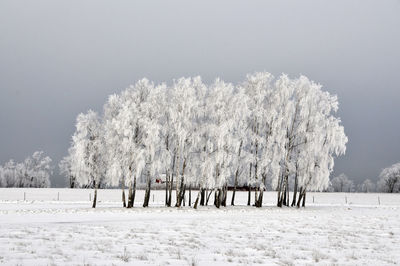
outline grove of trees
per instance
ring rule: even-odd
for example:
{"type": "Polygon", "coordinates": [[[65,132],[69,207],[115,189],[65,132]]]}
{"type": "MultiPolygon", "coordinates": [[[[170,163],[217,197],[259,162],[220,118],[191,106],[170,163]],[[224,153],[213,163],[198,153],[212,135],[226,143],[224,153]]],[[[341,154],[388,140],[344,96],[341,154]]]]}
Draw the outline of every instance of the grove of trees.
{"type": "Polygon", "coordinates": [[[347,139],[340,119],[334,115],[338,109],[338,98],[321,89],[320,85],[303,76],[293,79],[285,75],[275,78],[268,72],[249,74],[245,81],[236,86],[218,79],[211,85],[204,84],[200,77],[176,79],[171,86],[163,83],[157,85],[145,78],[120,93],[109,96],[102,115],[90,111],[77,117],[75,132],[67,155],[60,164],[60,168],[72,187],[90,186],[96,190],[92,207],[96,206],[97,188],[104,186],[122,186],[122,206],[133,207],[137,185],[143,185],[146,190],[143,206],[148,206],[152,184],[157,177],[165,181],[165,205],[172,206],[173,199],[177,208],[185,203],[185,192],[194,189],[199,190],[194,206],[207,205],[210,197],[214,193],[214,206],[227,206],[227,186],[234,187],[230,204],[235,205],[235,191],[238,186],[248,186],[248,205],[262,206],[263,192],[267,183],[277,190],[277,206],[304,206],[307,191],[327,189],[329,182],[329,176],[333,169],[335,156],[345,154],[347,139]],[[293,198],[289,200],[289,184],[293,184],[293,198]],[[172,199],[172,189],[176,189],[176,197],[172,199]],[[125,189],[129,192],[126,198],[125,189]]]}
{"type": "Polygon", "coordinates": [[[358,192],[368,193],[377,191],[376,190],[376,184],[369,179],[366,179],[359,187],[358,192]]]}
{"type": "Polygon", "coordinates": [[[391,166],[386,168],[382,170],[378,184],[380,191],[385,192],[392,193],[396,193],[400,192],[400,163],[396,163],[391,166]]]}
{"type": "Polygon", "coordinates": [[[52,168],[50,164],[52,160],[50,157],[44,155],[44,151],[35,151],[32,156],[27,157],[24,161],[20,163],[16,163],[12,160],[8,161],[2,166],[0,166],[0,187],[30,187],[41,188],[50,186],[50,182],[49,178],[52,172],[52,168]]]}
{"type": "Polygon", "coordinates": [[[352,192],[354,189],[354,185],[353,181],[349,179],[346,175],[342,173],[340,175],[333,178],[332,177],[331,184],[332,192],[352,192]]]}

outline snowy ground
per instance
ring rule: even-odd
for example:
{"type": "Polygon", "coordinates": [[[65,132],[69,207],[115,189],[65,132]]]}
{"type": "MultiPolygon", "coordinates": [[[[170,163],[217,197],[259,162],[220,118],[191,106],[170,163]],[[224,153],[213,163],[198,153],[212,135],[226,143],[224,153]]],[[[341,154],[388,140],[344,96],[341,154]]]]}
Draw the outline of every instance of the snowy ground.
{"type": "MultiPolygon", "coordinates": [[[[295,264],[348,265],[384,265],[400,263],[400,195],[374,194],[308,193],[308,206],[304,209],[274,207],[276,193],[267,193],[264,202],[267,206],[260,209],[244,206],[247,197],[246,193],[239,193],[237,203],[243,205],[218,209],[211,207],[202,207],[197,210],[186,207],[179,209],[162,207],[164,196],[163,191],[156,191],[151,199],[151,207],[146,209],[136,207],[130,210],[121,208],[120,190],[100,190],[98,208],[91,210],[89,199],[91,190],[47,189],[0,189],[0,265],[206,265],[270,264],[285,265],[295,264]]],[[[144,198],[141,190],[138,196],[138,204],[144,198]]]]}

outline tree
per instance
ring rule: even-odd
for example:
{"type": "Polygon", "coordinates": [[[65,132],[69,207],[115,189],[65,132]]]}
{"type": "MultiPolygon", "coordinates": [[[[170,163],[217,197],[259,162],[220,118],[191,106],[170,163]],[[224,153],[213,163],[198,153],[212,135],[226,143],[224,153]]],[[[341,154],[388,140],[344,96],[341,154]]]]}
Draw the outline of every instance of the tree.
{"type": "Polygon", "coordinates": [[[32,187],[41,188],[50,186],[50,182],[49,178],[52,172],[51,161],[52,161],[50,157],[44,155],[44,151],[35,151],[31,157],[26,158],[23,164],[25,182],[24,187],[32,187]]]}
{"type": "Polygon", "coordinates": [[[240,141],[245,141],[244,158],[248,158],[246,174],[247,172],[248,198],[248,205],[250,205],[251,199],[251,187],[255,187],[254,194],[254,204],[257,208],[262,206],[263,194],[266,184],[279,175],[280,168],[279,164],[283,155],[282,142],[284,138],[284,133],[286,129],[282,123],[287,121],[284,119],[280,119],[280,115],[284,115],[287,113],[286,106],[289,93],[283,88],[278,87],[273,81],[273,76],[267,72],[259,72],[251,75],[247,75],[245,82],[239,86],[239,97],[244,98],[246,108],[241,110],[247,123],[246,127],[239,128],[243,135],[239,137],[240,141]],[[240,95],[241,88],[246,97],[240,95]]]}
{"type": "Polygon", "coordinates": [[[161,113],[159,101],[159,95],[164,92],[164,85],[154,87],[152,83],[148,88],[148,95],[146,100],[144,101],[138,123],[141,127],[143,131],[141,142],[143,152],[145,161],[145,167],[146,171],[145,176],[145,181],[146,187],[143,207],[148,207],[150,198],[151,184],[155,178],[155,177],[160,175],[163,165],[160,159],[161,151],[164,147],[161,143],[160,134],[160,119],[161,113]]]}
{"type": "Polygon", "coordinates": [[[180,207],[183,203],[186,186],[185,175],[190,169],[190,157],[195,150],[195,127],[196,105],[198,101],[196,97],[197,90],[201,90],[204,85],[199,77],[192,78],[181,78],[175,81],[171,89],[171,104],[169,107],[169,117],[170,115],[172,129],[171,129],[173,136],[172,141],[176,142],[172,145],[175,149],[174,167],[173,171],[176,178],[176,207],[180,207]]]}
{"type": "Polygon", "coordinates": [[[85,114],[82,113],[78,115],[76,125],[76,131],[72,138],[73,163],[72,170],[72,175],[76,176],[77,181],[82,184],[88,184],[95,189],[93,203],[92,207],[95,208],[97,201],[97,191],[100,186],[100,184],[106,181],[104,175],[104,154],[105,154],[102,128],[97,113],[90,110],[85,114]]]}
{"type": "Polygon", "coordinates": [[[76,176],[74,176],[72,169],[72,163],[73,165],[72,158],[73,160],[72,156],[73,152],[71,147],[69,150],[69,154],[62,159],[59,163],[59,170],[61,175],[64,175],[67,181],[69,188],[74,188],[79,186],[79,185],[76,180],[76,176]]]}
{"type": "Polygon", "coordinates": [[[386,168],[382,170],[380,174],[380,178],[378,182],[378,185],[380,189],[380,191],[385,192],[392,193],[396,193],[400,192],[400,163],[396,163],[391,166],[386,168]]]}
{"type": "Polygon", "coordinates": [[[375,182],[374,184],[370,179],[366,179],[361,185],[361,192],[367,193],[374,192],[376,188],[375,182]]]}
{"type": "Polygon", "coordinates": [[[6,162],[4,166],[3,168],[2,166],[2,178],[4,186],[5,187],[13,187],[17,186],[17,180],[18,178],[16,172],[16,165],[14,161],[13,160],[9,160],[11,161],[6,162]]]}
{"type": "Polygon", "coordinates": [[[4,170],[2,166],[0,164],[0,187],[6,187],[6,181],[4,177],[4,170]]]}
{"type": "Polygon", "coordinates": [[[332,186],[334,192],[351,192],[353,186],[353,182],[344,174],[343,173],[338,176],[333,178],[331,182],[331,186],[332,186]]]}
{"type": "MultiPolygon", "coordinates": [[[[63,173],[81,184],[104,184],[122,187],[122,206],[132,207],[135,197],[136,183],[146,187],[143,207],[148,207],[152,182],[157,177],[165,177],[165,206],[171,206],[173,183],[176,188],[176,207],[186,206],[186,191],[189,190],[189,205],[191,205],[191,187],[200,188],[194,207],[207,204],[213,192],[215,207],[226,206],[228,186],[233,186],[234,190],[231,201],[234,206],[236,187],[240,184],[249,186],[248,206],[251,202],[252,189],[254,193],[254,206],[262,207],[264,189],[267,184],[277,189],[278,206],[289,205],[289,187],[294,186],[292,206],[304,204],[307,190],[324,190],[328,185],[335,158],[345,152],[347,140],[341,121],[334,115],[338,108],[337,98],[322,90],[321,86],[302,76],[293,80],[284,74],[276,79],[268,72],[250,74],[242,84],[235,86],[218,79],[211,85],[205,85],[199,77],[177,79],[171,85],[161,84],[156,86],[147,79],[142,79],[119,94],[111,95],[104,107],[104,115],[100,117],[92,111],[78,116],[77,127],[69,153],[59,165],[63,173]],[[129,186],[128,201],[126,206],[125,185],[129,186]]],[[[13,171],[18,173],[20,169],[18,165],[14,165],[13,171]]]]}
{"type": "MultiPolygon", "coordinates": [[[[285,188],[288,188],[288,177],[295,177],[295,191],[299,190],[299,197],[296,204],[299,208],[301,200],[304,207],[305,199],[307,190],[322,190],[328,187],[329,183],[329,175],[333,171],[334,161],[334,156],[339,156],[345,153],[347,140],[343,127],[339,118],[335,117],[334,114],[338,109],[338,104],[337,97],[321,90],[321,85],[315,83],[303,76],[289,83],[284,81],[294,88],[290,116],[285,146],[286,154],[284,158],[283,171],[285,178],[279,184],[283,183],[285,188]]],[[[284,204],[288,205],[289,195],[287,189],[287,197],[283,192],[283,200],[281,197],[281,204],[278,200],[278,206],[284,204]]],[[[292,204],[294,207],[296,199],[296,193],[294,193],[292,204]]]]}
{"type": "Polygon", "coordinates": [[[234,128],[231,133],[233,138],[232,143],[233,147],[232,170],[234,171],[233,178],[231,182],[233,189],[231,201],[231,205],[234,206],[235,202],[236,189],[238,185],[242,185],[246,184],[246,180],[249,175],[247,171],[250,164],[253,158],[247,147],[249,147],[249,140],[247,132],[247,125],[249,117],[250,110],[247,104],[248,99],[243,87],[237,87],[233,96],[233,98],[230,104],[231,108],[230,114],[233,118],[235,122],[233,123],[234,128]]]}
{"type": "Polygon", "coordinates": [[[132,161],[133,155],[129,152],[132,147],[131,139],[133,134],[135,134],[135,130],[131,128],[132,126],[132,121],[126,121],[132,118],[126,110],[129,103],[130,90],[126,89],[121,95],[111,95],[104,107],[104,115],[105,143],[107,151],[106,160],[108,167],[106,171],[110,184],[116,186],[121,185],[122,191],[122,203],[124,207],[133,207],[132,192],[133,184],[129,183],[128,206],[126,205],[125,188],[127,177],[131,176],[132,172],[132,161]]]}
{"type": "Polygon", "coordinates": [[[3,166],[5,167],[0,167],[0,185],[6,187],[32,187],[41,188],[50,186],[50,182],[49,178],[52,173],[51,161],[52,161],[50,157],[44,155],[44,151],[37,151],[33,153],[33,155],[28,157],[21,163],[15,163],[12,159],[3,166]]]}

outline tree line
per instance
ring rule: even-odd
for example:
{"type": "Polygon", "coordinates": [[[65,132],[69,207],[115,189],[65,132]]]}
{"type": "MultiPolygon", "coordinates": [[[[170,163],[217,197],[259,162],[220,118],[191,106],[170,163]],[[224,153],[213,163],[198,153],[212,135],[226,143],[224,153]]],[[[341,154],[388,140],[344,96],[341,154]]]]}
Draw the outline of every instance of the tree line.
{"type": "Polygon", "coordinates": [[[355,185],[353,181],[343,173],[333,178],[332,179],[328,187],[325,191],[330,192],[359,192],[366,193],[375,192],[396,193],[400,193],[400,163],[396,163],[389,167],[383,169],[380,174],[377,182],[376,183],[369,179],[365,179],[361,184],[355,185]]]}
{"type": "Polygon", "coordinates": [[[262,207],[263,192],[268,182],[277,190],[277,206],[304,206],[307,190],[324,190],[329,184],[329,177],[334,165],[334,157],[345,153],[347,138],[340,120],[335,114],[338,109],[338,100],[336,96],[322,90],[322,86],[303,76],[292,79],[285,75],[275,78],[270,73],[264,72],[248,75],[243,83],[236,85],[217,79],[210,85],[204,84],[200,77],[176,79],[171,85],[154,83],[144,78],[120,93],[109,96],[102,115],[90,111],[77,115],[76,129],[67,155],[60,164],[61,171],[68,177],[71,186],[91,186],[96,190],[92,207],[96,206],[97,189],[102,186],[122,186],[122,205],[131,208],[134,204],[136,187],[140,184],[145,186],[146,191],[143,206],[147,208],[150,197],[151,185],[157,177],[165,180],[166,206],[172,206],[172,189],[176,191],[175,206],[181,206],[186,192],[195,188],[199,191],[193,207],[206,204],[212,193],[216,207],[226,206],[228,185],[234,188],[230,204],[234,205],[236,188],[244,185],[248,186],[249,204],[253,193],[255,206],[262,207]],[[289,183],[294,183],[293,198],[289,200],[289,183]],[[125,193],[125,187],[129,188],[127,200],[125,193]]]}
{"type": "Polygon", "coordinates": [[[52,173],[51,161],[52,161],[50,157],[44,155],[44,151],[36,151],[30,156],[26,158],[23,162],[17,163],[12,160],[8,161],[2,167],[0,164],[0,187],[30,187],[41,188],[50,186],[50,182],[49,178],[52,173]]]}

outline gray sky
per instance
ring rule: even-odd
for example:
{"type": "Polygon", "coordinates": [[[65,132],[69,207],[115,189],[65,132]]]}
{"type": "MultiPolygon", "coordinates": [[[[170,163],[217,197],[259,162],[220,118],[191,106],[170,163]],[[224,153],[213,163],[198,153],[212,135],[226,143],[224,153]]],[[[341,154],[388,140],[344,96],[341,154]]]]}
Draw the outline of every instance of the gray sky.
{"type": "MultiPolygon", "coordinates": [[[[343,172],[358,182],[367,178],[376,179],[381,169],[400,160],[400,85],[399,81],[400,61],[400,1],[396,0],[274,1],[115,1],[33,1],[1,0],[0,5],[0,165],[12,158],[19,161],[37,150],[44,150],[57,163],[67,152],[77,114],[92,109],[100,111],[109,94],[120,91],[144,76],[157,82],[168,81],[183,76],[202,75],[204,82],[211,82],[218,76],[229,82],[241,82],[247,73],[266,70],[277,76],[284,71],[293,77],[303,74],[320,83],[330,92],[338,94],[340,105],[339,115],[342,119],[349,141],[346,155],[336,160],[335,175],[343,172]]],[[[64,186],[64,181],[57,171],[52,179],[53,185],[64,186]]]]}

